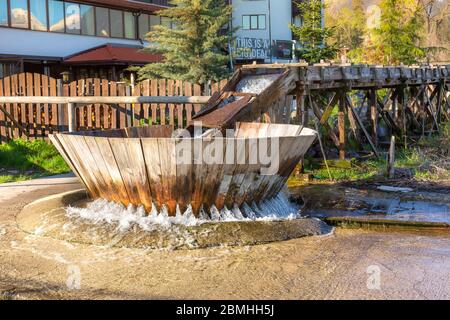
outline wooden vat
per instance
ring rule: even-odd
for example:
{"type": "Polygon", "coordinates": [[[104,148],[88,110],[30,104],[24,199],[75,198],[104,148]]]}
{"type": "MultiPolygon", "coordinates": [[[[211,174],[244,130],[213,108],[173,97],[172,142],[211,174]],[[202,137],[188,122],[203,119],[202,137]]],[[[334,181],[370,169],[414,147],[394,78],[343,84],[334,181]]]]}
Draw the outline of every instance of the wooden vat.
{"type": "Polygon", "coordinates": [[[158,209],[165,205],[170,215],[174,215],[178,204],[181,214],[190,205],[197,216],[202,206],[206,211],[213,205],[220,209],[226,206],[230,208],[245,204],[260,203],[277,195],[300,159],[315,140],[316,131],[294,125],[250,123],[237,123],[233,137],[215,137],[207,134],[194,138],[172,138],[172,128],[168,126],[147,126],[115,130],[69,133],[61,133],[50,135],[51,140],[85,186],[92,198],[103,198],[124,204],[143,205],[148,212],[154,204],[158,209]],[[262,152],[272,156],[272,162],[261,161],[262,157],[258,156],[255,162],[255,155],[262,152]],[[267,175],[262,174],[272,165],[276,170],[267,175]],[[278,167],[275,163],[278,155],[278,167]]]}

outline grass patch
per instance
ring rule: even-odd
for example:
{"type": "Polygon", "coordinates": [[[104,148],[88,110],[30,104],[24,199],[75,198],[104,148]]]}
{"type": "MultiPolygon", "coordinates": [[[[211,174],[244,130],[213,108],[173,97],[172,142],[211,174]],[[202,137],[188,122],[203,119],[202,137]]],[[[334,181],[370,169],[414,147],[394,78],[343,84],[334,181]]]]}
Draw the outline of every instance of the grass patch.
{"type": "Polygon", "coordinates": [[[43,140],[38,140],[28,141],[21,139],[16,139],[0,146],[0,183],[21,181],[38,177],[64,173],[70,172],[70,169],[53,145],[43,140]]]}
{"type": "MultiPolygon", "coordinates": [[[[410,145],[406,148],[399,146],[396,152],[395,168],[406,173],[410,173],[412,179],[422,181],[441,181],[450,179],[450,124],[443,124],[441,127],[441,134],[423,137],[415,143],[410,145]]],[[[345,166],[338,166],[331,162],[330,169],[331,177],[333,181],[350,181],[367,180],[383,178],[386,174],[386,168],[387,164],[385,155],[381,155],[379,159],[372,158],[365,160],[350,159],[345,166]]],[[[315,180],[329,181],[329,174],[324,164],[316,159],[305,159],[304,165],[305,173],[311,174],[315,180]]],[[[296,184],[296,177],[291,177],[288,183],[292,184],[296,184]]]]}

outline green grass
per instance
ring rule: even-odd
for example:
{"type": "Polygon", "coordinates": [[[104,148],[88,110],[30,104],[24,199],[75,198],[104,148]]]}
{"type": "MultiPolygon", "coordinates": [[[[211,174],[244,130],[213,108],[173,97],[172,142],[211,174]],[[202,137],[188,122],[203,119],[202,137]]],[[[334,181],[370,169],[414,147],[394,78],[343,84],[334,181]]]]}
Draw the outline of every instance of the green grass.
{"type": "Polygon", "coordinates": [[[70,170],[64,160],[53,145],[43,140],[26,141],[21,139],[16,139],[0,146],[0,183],[17,181],[21,181],[38,177],[69,172],[70,170]]]}
{"type": "MultiPolygon", "coordinates": [[[[446,180],[450,179],[450,124],[443,124],[441,127],[441,134],[423,137],[416,143],[405,148],[400,145],[396,152],[395,169],[407,169],[411,172],[413,180],[432,181],[446,180]]],[[[386,158],[382,155],[379,159],[371,158],[363,161],[359,161],[352,159],[343,166],[336,162],[331,161],[330,168],[330,173],[333,181],[348,181],[369,180],[377,178],[383,178],[386,174],[386,158]]],[[[324,164],[316,159],[305,159],[305,173],[309,173],[317,180],[328,181],[330,176],[324,164]]],[[[290,183],[296,183],[295,178],[291,178],[290,183]]]]}

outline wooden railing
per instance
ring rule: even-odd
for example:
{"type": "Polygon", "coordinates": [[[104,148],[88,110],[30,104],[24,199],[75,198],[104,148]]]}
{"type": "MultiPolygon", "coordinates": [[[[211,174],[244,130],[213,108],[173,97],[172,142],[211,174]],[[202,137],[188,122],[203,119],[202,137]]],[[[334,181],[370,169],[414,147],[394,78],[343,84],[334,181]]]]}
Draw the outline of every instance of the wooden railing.
{"type": "Polygon", "coordinates": [[[0,79],[0,97],[9,98],[0,103],[0,144],[19,137],[44,138],[50,133],[69,130],[69,110],[66,106],[69,102],[75,104],[71,125],[74,130],[87,130],[114,129],[145,124],[168,124],[176,128],[183,128],[200,109],[209,96],[220,90],[223,86],[226,80],[216,83],[212,82],[203,87],[184,81],[178,81],[162,79],[142,81],[134,84],[112,81],[106,79],[92,78],[83,79],[65,83],[61,80],[35,73],[22,73],[0,79]],[[198,96],[197,100],[185,99],[192,96],[198,96]],[[69,98],[69,100],[60,99],[58,98],[69,98]]]}
{"type": "Polygon", "coordinates": [[[18,123],[12,114],[8,112],[1,104],[52,104],[65,105],[66,109],[68,128],[69,133],[77,130],[77,121],[76,114],[77,108],[90,104],[175,104],[203,104],[207,103],[210,97],[208,96],[152,96],[134,96],[112,97],[90,96],[92,97],[58,97],[44,96],[38,97],[32,96],[4,97],[0,96],[0,110],[19,129],[21,133],[29,137],[26,130],[18,123]]]}

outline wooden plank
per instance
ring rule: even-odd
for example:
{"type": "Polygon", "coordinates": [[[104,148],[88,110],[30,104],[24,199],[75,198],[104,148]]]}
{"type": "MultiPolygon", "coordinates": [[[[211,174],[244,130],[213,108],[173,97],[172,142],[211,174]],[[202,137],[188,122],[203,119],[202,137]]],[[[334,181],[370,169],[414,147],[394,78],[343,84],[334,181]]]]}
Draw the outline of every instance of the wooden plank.
{"type": "Polygon", "coordinates": [[[165,202],[165,191],[163,185],[163,177],[161,169],[161,161],[159,147],[159,143],[157,138],[145,138],[141,140],[143,152],[147,175],[148,180],[151,187],[150,190],[152,199],[158,210],[162,210],[161,209],[165,202]]]}
{"type": "Polygon", "coordinates": [[[88,186],[79,172],[76,165],[73,162],[66,150],[64,145],[63,144],[57,136],[58,135],[49,134],[49,136],[48,136],[50,140],[63,158],[70,168],[71,170],[78,178],[88,191],[90,190],[88,186]]]}
{"type": "MultiPolygon", "coordinates": [[[[86,126],[89,130],[93,129],[93,117],[92,112],[93,108],[91,104],[90,104],[86,106],[86,126]]],[[[87,78],[85,84],[86,82],[86,94],[88,95],[92,94],[90,92],[93,85],[93,79],[91,78],[87,78]]]]}
{"type": "MultiPolygon", "coordinates": [[[[5,113],[5,122],[7,138],[8,140],[13,139],[13,126],[8,117],[7,118],[5,113]]],[[[4,96],[11,96],[11,81],[10,77],[7,77],[3,79],[3,84],[4,96]]],[[[13,112],[13,105],[9,104],[4,105],[8,113],[12,114],[13,112]]]]}
{"type": "MultiPolygon", "coordinates": [[[[13,114],[14,119],[22,125],[23,124],[25,125],[24,129],[28,131],[26,125],[26,121],[25,104],[20,104],[20,105],[15,103],[14,105],[13,103],[13,110],[12,116],[13,114]]],[[[25,82],[25,75],[26,74],[23,73],[19,74],[13,74],[11,77],[11,95],[14,96],[18,96],[22,95],[19,86],[19,79],[20,77],[20,82],[24,84],[25,82]]],[[[19,134],[19,130],[16,125],[15,127],[14,125],[14,138],[20,138],[22,135],[22,133],[19,134]]]]}
{"type": "MultiPolygon", "coordinates": [[[[204,95],[202,91],[201,86],[197,84],[195,84],[194,83],[193,88],[194,95],[200,96],[204,95]]],[[[194,112],[196,113],[200,112],[200,111],[202,107],[200,104],[194,104],[194,112]]]]}
{"type": "MultiPolygon", "coordinates": [[[[95,119],[94,129],[101,129],[101,118],[102,120],[101,104],[96,103],[98,104],[94,104],[94,121],[95,119]]],[[[101,96],[101,79],[97,78],[94,78],[94,83],[93,81],[94,89],[94,96],[101,96]]]]}
{"type": "MultiPolygon", "coordinates": [[[[51,133],[50,128],[51,125],[50,120],[50,105],[47,103],[43,103],[45,104],[41,105],[43,109],[43,118],[42,123],[44,127],[42,131],[43,136],[46,136],[51,133]]],[[[49,83],[49,77],[46,75],[41,75],[42,93],[43,96],[50,96],[49,83]]]]}
{"type": "MultiPolygon", "coordinates": [[[[193,105],[191,104],[185,104],[186,116],[186,125],[192,121],[192,117],[193,105]]],[[[193,94],[193,89],[191,83],[187,82],[185,82],[184,85],[184,94],[188,96],[193,94]]]]}
{"type": "MultiPolygon", "coordinates": [[[[150,81],[151,80],[147,79],[141,82],[142,90],[141,94],[145,96],[150,96],[150,81]]],[[[150,105],[147,103],[146,103],[142,105],[143,111],[143,117],[145,121],[147,124],[151,124],[151,121],[149,121],[150,114],[149,111],[150,105]]]]}
{"type": "MultiPolygon", "coordinates": [[[[6,143],[8,141],[7,130],[6,115],[4,112],[0,112],[0,144],[6,143]]],[[[3,84],[3,79],[0,78],[0,96],[2,96],[4,95],[3,84]]],[[[4,105],[0,104],[1,105],[4,107],[4,105]]]]}
{"type": "MultiPolygon", "coordinates": [[[[111,124],[110,128],[112,129],[116,129],[119,128],[118,122],[119,116],[118,117],[119,110],[117,105],[115,104],[111,105],[110,104],[111,120],[111,124]]],[[[110,88],[109,94],[111,97],[117,95],[117,85],[115,81],[110,81],[109,84],[109,90],[110,88]]]]}
{"type": "Polygon", "coordinates": [[[180,139],[175,142],[175,160],[176,184],[177,188],[176,197],[177,203],[179,207],[180,212],[183,213],[187,210],[187,206],[191,204],[191,197],[194,191],[194,183],[192,178],[194,166],[193,165],[193,155],[192,151],[193,145],[193,139],[180,139]]]}
{"type": "MultiPolygon", "coordinates": [[[[170,124],[173,128],[175,123],[174,114],[175,105],[173,104],[168,104],[168,108],[169,114],[168,113],[169,119],[169,126],[170,124]]],[[[167,96],[174,96],[174,95],[175,87],[174,89],[175,84],[174,80],[169,79],[168,81],[167,79],[167,96]]]]}
{"type": "Polygon", "coordinates": [[[339,99],[339,103],[338,105],[339,109],[338,114],[338,122],[339,142],[339,157],[341,160],[345,159],[345,145],[346,141],[345,124],[345,116],[344,112],[345,104],[345,97],[342,97],[343,93],[339,99]]]}
{"type": "Polygon", "coordinates": [[[148,182],[144,158],[142,150],[141,143],[139,138],[108,138],[117,164],[122,176],[131,203],[137,206],[142,204],[146,211],[150,211],[152,207],[152,202],[150,186],[148,182]]]}
{"type": "MultiPolygon", "coordinates": [[[[152,103],[151,106],[151,114],[152,122],[150,122],[154,124],[158,123],[158,115],[157,117],[158,104],[154,103],[152,103]]],[[[158,80],[151,80],[151,96],[158,96],[158,80]]]]}
{"type": "Polygon", "coordinates": [[[164,206],[165,204],[170,215],[175,215],[176,211],[176,200],[179,199],[179,193],[185,191],[178,188],[177,184],[176,163],[175,139],[169,139],[159,138],[158,143],[160,162],[162,181],[164,200],[164,206]]]}
{"type": "MultiPolygon", "coordinates": [[[[133,125],[136,126],[140,126],[141,123],[140,122],[142,118],[142,105],[140,104],[132,104],[133,112],[133,125]]],[[[141,96],[141,87],[139,83],[133,87],[132,95],[135,96],[141,96]]]]}
{"type": "MultiPolygon", "coordinates": [[[[126,109],[126,105],[122,103],[118,104],[119,115],[118,117],[119,123],[118,128],[124,128],[128,126],[127,121],[126,109]]],[[[117,89],[118,96],[125,96],[125,85],[122,83],[118,83],[117,86],[118,91],[117,89]]]]}
{"type": "MultiPolygon", "coordinates": [[[[159,86],[158,95],[161,96],[165,96],[167,95],[166,80],[167,79],[160,79],[159,82],[159,86]]],[[[160,121],[161,125],[165,125],[166,123],[166,109],[167,105],[165,104],[159,104],[160,112],[160,121]]]]}
{"type": "Polygon", "coordinates": [[[376,91],[374,90],[370,90],[368,94],[369,96],[368,102],[369,104],[369,109],[371,125],[371,134],[373,143],[375,147],[378,145],[378,131],[377,133],[378,127],[378,112],[376,98],[376,91]]]}
{"type": "Polygon", "coordinates": [[[204,205],[204,209],[208,214],[212,204],[216,203],[217,193],[220,186],[219,182],[223,179],[224,156],[225,146],[223,138],[202,138],[203,167],[204,165],[203,172],[207,175],[201,185],[200,193],[202,197],[201,203],[204,205]]]}
{"type": "Polygon", "coordinates": [[[93,198],[100,197],[101,193],[96,184],[93,180],[89,168],[85,166],[84,157],[83,153],[80,156],[78,147],[71,135],[63,134],[55,134],[59,141],[63,147],[68,157],[71,161],[76,170],[84,183],[88,191],[93,198]]]}
{"type": "Polygon", "coordinates": [[[119,168],[117,164],[112,150],[108,138],[100,137],[94,137],[96,143],[99,151],[102,157],[110,179],[115,188],[116,188],[118,197],[120,198],[120,202],[127,206],[131,203],[130,199],[119,168]]]}
{"type": "MultiPolygon", "coordinates": [[[[103,104],[102,106],[103,111],[102,118],[102,128],[105,129],[109,129],[111,128],[110,121],[110,116],[111,108],[108,104],[103,104]]],[[[101,82],[101,95],[102,97],[106,97],[110,96],[109,91],[109,80],[107,79],[102,79],[101,82]]]]}
{"type": "MultiPolygon", "coordinates": [[[[41,138],[44,137],[42,122],[43,106],[40,104],[36,104],[36,116],[35,120],[36,128],[36,136],[41,138]]],[[[41,75],[37,73],[33,74],[34,81],[33,79],[34,84],[33,93],[36,96],[42,96],[41,79],[41,75]]]]}
{"type": "MultiPolygon", "coordinates": [[[[99,148],[96,140],[102,140],[107,142],[107,138],[102,138],[91,136],[80,136],[84,141],[84,146],[88,148],[89,151],[87,156],[86,161],[92,161],[89,165],[91,169],[91,174],[97,175],[97,179],[103,182],[104,186],[102,190],[103,193],[107,194],[107,199],[112,200],[116,202],[121,202],[126,205],[129,203],[123,203],[126,202],[122,200],[123,193],[120,187],[120,182],[116,184],[116,182],[112,176],[109,170],[110,167],[109,162],[105,161],[103,153],[104,150],[99,148]]],[[[105,155],[106,157],[110,157],[112,155],[105,155]]],[[[127,193],[125,199],[128,199],[127,193]]],[[[117,173],[113,171],[113,174],[117,173]]]]}
{"type": "MultiPolygon", "coordinates": [[[[34,105],[31,103],[27,105],[28,117],[27,121],[27,125],[29,132],[29,137],[34,138],[35,138],[35,109],[34,105]]],[[[34,78],[32,73],[26,73],[26,91],[23,93],[28,96],[33,96],[34,92],[33,91],[33,80],[34,78]]]]}
{"type": "MultiPolygon", "coordinates": [[[[176,106],[177,120],[177,124],[178,128],[183,128],[184,126],[183,115],[183,111],[184,107],[183,104],[177,104],[176,106]]],[[[182,81],[181,80],[177,80],[176,83],[176,90],[175,94],[181,96],[183,96],[184,93],[183,92],[184,86],[182,81]]]]}
{"type": "Polygon", "coordinates": [[[339,94],[338,94],[335,92],[330,100],[330,101],[324,111],[321,118],[320,119],[320,124],[322,124],[322,125],[326,123],[333,110],[335,106],[338,102],[339,94]]]}
{"type": "MultiPolygon", "coordinates": [[[[58,122],[59,117],[58,112],[58,105],[56,104],[51,104],[51,116],[49,119],[49,123],[51,130],[51,132],[58,132],[59,125],[58,122]]],[[[48,78],[49,82],[49,95],[52,96],[57,96],[57,82],[55,78],[50,77],[48,78]]]]}

